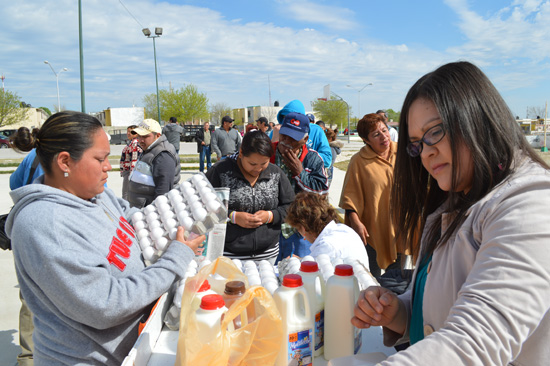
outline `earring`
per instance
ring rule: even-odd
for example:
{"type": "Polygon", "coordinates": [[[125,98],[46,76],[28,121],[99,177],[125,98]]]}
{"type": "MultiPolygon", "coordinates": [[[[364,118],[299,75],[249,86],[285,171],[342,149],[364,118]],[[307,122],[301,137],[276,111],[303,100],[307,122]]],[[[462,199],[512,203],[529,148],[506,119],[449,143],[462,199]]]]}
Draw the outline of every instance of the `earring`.
{"type": "Polygon", "coordinates": [[[66,179],[69,175],[69,173],[68,172],[64,172],[64,176],[66,179]]]}

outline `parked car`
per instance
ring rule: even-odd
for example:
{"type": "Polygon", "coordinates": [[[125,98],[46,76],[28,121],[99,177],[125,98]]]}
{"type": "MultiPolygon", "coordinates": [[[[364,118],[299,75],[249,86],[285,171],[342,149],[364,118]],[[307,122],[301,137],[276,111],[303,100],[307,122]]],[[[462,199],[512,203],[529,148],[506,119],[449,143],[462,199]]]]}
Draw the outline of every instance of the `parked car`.
{"type": "Polygon", "coordinates": [[[6,135],[2,134],[0,134],[0,148],[9,148],[11,147],[11,143],[9,139],[6,135]]]}

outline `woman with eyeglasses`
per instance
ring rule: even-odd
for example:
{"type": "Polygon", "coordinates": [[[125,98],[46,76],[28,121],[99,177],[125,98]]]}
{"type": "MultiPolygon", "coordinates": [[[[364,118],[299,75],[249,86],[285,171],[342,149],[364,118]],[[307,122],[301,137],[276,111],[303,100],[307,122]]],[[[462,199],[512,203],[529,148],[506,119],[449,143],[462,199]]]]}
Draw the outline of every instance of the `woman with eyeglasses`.
{"type": "Polygon", "coordinates": [[[364,147],[350,159],[341,194],[339,206],[345,210],[345,223],[356,231],[361,238],[368,254],[371,273],[378,278],[381,274],[381,269],[387,269],[393,267],[399,268],[399,263],[397,249],[394,243],[394,229],[390,216],[390,200],[397,147],[397,143],[391,141],[389,132],[383,118],[379,114],[372,113],[364,116],[357,124],[357,130],[359,135],[365,143],[364,147]]]}
{"type": "Polygon", "coordinates": [[[397,242],[408,246],[417,258],[413,282],[405,294],[397,296],[380,287],[372,287],[363,292],[356,306],[352,323],[358,327],[383,326],[386,346],[410,341],[411,347],[387,359],[382,365],[547,365],[550,357],[550,227],[548,223],[550,203],[550,170],[528,144],[508,107],[496,89],[480,69],[468,62],[458,62],[445,65],[421,78],[409,91],[402,108],[399,141],[408,141],[398,147],[392,196],[397,242]],[[423,233],[420,240],[413,234],[419,230],[423,233]]]}

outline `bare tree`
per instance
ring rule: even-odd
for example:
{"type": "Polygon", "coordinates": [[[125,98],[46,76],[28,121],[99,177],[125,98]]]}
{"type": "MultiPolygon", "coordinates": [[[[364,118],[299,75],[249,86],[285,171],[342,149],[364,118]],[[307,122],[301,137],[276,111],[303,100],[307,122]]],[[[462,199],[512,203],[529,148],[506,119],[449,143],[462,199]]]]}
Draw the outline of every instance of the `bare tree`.
{"type": "Polygon", "coordinates": [[[228,115],[230,115],[231,111],[231,107],[225,103],[221,102],[217,102],[219,103],[212,104],[210,107],[210,114],[211,122],[217,125],[220,125],[221,120],[223,116],[228,115]]]}
{"type": "Polygon", "coordinates": [[[526,112],[526,118],[534,119],[539,118],[544,118],[545,116],[545,107],[543,106],[528,106],[526,112]]]}

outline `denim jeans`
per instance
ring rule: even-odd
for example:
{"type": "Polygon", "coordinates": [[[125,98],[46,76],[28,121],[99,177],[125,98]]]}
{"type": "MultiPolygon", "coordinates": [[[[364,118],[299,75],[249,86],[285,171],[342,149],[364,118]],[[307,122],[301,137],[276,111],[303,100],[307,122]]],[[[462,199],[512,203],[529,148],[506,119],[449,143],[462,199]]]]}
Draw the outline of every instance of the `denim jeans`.
{"type": "Polygon", "coordinates": [[[280,235],[279,246],[279,255],[277,259],[277,263],[281,260],[290,256],[295,255],[301,258],[311,253],[310,246],[311,248],[311,244],[306,240],[298,233],[295,233],[285,240],[282,234],[280,235]]]}
{"type": "Polygon", "coordinates": [[[206,156],[207,168],[208,169],[212,168],[211,167],[211,147],[210,145],[206,146],[206,145],[202,147],[202,148],[199,159],[199,168],[200,172],[204,172],[204,162],[206,156]]]}

